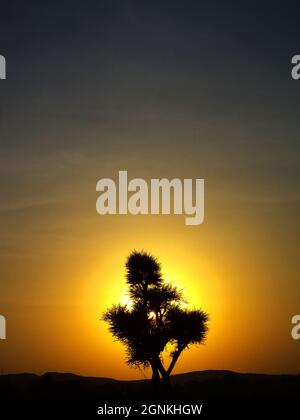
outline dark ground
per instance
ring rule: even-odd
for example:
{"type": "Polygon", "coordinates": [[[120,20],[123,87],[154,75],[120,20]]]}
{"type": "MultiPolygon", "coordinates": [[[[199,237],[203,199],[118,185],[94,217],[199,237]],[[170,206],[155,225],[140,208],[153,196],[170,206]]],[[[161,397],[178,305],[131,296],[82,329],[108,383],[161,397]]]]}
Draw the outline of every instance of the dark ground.
{"type": "MultiPolygon", "coordinates": [[[[116,402],[123,401],[135,401],[139,399],[145,401],[151,401],[151,384],[149,380],[122,381],[106,378],[83,377],[67,373],[47,373],[41,376],[26,373],[22,374],[0,375],[0,400],[99,400],[116,402]]],[[[215,400],[226,401],[230,400],[277,399],[300,400],[300,375],[277,375],[255,374],[245,374],[228,371],[211,371],[199,371],[176,375],[172,375],[173,391],[173,399],[180,401],[187,401],[198,402],[202,400],[215,400]]],[[[162,399],[164,399],[164,390],[162,390],[162,399]]]]}
{"type": "MultiPolygon", "coordinates": [[[[152,407],[159,405],[183,406],[185,404],[193,404],[202,405],[201,415],[192,415],[192,417],[209,418],[251,419],[270,418],[294,419],[299,418],[300,408],[300,375],[282,375],[244,374],[227,371],[214,371],[210,370],[173,375],[172,379],[173,387],[172,397],[167,397],[166,389],[161,390],[160,399],[153,400],[150,380],[122,381],[106,378],[83,377],[67,373],[47,373],[40,376],[26,373],[22,374],[0,375],[0,417],[6,420],[18,418],[42,419],[46,418],[57,419],[63,418],[72,419],[78,418],[82,419],[101,418],[97,413],[99,406],[132,407],[130,417],[141,417],[146,419],[154,415],[141,416],[142,403],[152,407]]],[[[175,414],[171,412],[168,417],[174,418],[191,416],[175,414]]],[[[123,420],[125,415],[119,414],[115,416],[109,415],[123,420]]]]}

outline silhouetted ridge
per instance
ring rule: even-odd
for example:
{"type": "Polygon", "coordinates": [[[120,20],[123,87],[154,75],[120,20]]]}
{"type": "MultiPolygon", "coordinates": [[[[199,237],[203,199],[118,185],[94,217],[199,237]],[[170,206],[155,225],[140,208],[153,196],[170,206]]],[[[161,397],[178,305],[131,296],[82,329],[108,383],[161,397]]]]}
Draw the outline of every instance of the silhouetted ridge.
{"type": "MultiPolygon", "coordinates": [[[[85,377],[69,373],[61,373],[49,372],[42,375],[28,374],[29,373],[0,375],[0,400],[98,400],[114,403],[151,400],[151,380],[118,380],[110,378],[85,377]]],[[[207,370],[205,371],[196,371],[173,375],[172,379],[174,386],[173,398],[178,401],[200,402],[218,400],[222,401],[275,399],[282,400],[300,400],[300,375],[284,375],[245,373],[238,373],[226,370],[207,370]]],[[[163,393],[161,397],[166,399],[168,395],[163,393]]]]}

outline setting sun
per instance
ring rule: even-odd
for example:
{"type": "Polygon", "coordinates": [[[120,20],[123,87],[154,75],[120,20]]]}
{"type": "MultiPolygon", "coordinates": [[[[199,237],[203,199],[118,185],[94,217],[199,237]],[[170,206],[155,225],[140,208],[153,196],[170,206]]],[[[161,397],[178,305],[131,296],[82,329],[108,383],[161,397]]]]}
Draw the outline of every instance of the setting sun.
{"type": "Polygon", "coordinates": [[[132,306],[132,301],[128,295],[123,295],[120,300],[120,304],[125,305],[130,309],[132,306]]]}

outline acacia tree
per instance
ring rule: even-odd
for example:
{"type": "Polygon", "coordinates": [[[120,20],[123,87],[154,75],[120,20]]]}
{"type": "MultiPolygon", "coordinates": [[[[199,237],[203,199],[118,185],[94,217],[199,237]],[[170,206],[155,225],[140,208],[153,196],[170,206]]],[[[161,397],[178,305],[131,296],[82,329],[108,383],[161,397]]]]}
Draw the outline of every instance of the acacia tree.
{"type": "Polygon", "coordinates": [[[104,313],[103,318],[109,325],[109,329],[113,336],[126,345],[127,363],[132,366],[141,367],[151,366],[153,390],[158,393],[160,381],[161,376],[170,390],[171,386],[170,375],[181,353],[191,345],[203,343],[208,329],[207,325],[208,315],[201,310],[188,310],[183,306],[184,300],[182,294],[177,288],[162,279],[160,264],[153,256],[145,252],[138,252],[134,251],[129,256],[126,262],[126,280],[132,305],[115,305],[104,313]],[[163,365],[162,354],[168,344],[172,345],[171,360],[168,366],[163,365]]]}

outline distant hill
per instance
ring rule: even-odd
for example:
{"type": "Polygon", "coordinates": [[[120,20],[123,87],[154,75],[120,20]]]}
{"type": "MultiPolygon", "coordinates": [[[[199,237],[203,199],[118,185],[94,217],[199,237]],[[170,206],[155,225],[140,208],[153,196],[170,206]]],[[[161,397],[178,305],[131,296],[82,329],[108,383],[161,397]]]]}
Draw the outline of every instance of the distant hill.
{"type": "MultiPolygon", "coordinates": [[[[61,373],[49,372],[40,376],[28,373],[0,375],[0,400],[80,400],[111,401],[115,403],[122,401],[146,401],[151,399],[151,380],[138,380],[126,381],[109,378],[86,377],[68,373],[61,373]]],[[[192,402],[219,400],[224,401],[238,400],[281,399],[300,400],[300,375],[279,375],[235,373],[231,371],[208,370],[172,375],[173,391],[173,398],[178,401],[194,401],[192,402]]],[[[165,393],[162,388],[162,399],[165,393]]]]}

